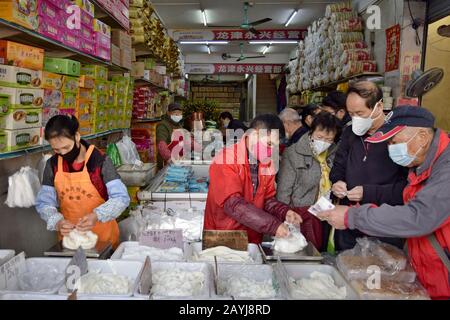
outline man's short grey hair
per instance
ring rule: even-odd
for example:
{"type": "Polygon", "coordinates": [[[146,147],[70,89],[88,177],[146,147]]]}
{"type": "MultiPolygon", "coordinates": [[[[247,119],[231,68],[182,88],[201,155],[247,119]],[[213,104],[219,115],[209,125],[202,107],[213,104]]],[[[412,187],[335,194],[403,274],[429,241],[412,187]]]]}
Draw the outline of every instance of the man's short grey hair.
{"type": "Polygon", "coordinates": [[[279,115],[280,119],[284,122],[289,122],[299,123],[301,120],[301,118],[298,112],[295,110],[291,108],[285,108],[279,115]]]}

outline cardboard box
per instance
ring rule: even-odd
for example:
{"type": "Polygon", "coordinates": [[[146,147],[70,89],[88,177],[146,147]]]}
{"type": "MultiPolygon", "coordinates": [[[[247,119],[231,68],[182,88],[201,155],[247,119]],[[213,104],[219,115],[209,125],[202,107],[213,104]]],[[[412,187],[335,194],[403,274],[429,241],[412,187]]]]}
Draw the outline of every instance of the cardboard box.
{"type": "Polygon", "coordinates": [[[121,54],[121,62],[120,66],[126,69],[131,70],[132,68],[131,49],[122,49],[120,50],[121,54]]]}
{"type": "Polygon", "coordinates": [[[100,94],[109,95],[110,93],[110,88],[109,81],[100,80],[96,80],[95,85],[95,89],[94,87],[95,93],[100,94]]]}
{"type": "Polygon", "coordinates": [[[5,86],[23,88],[40,88],[43,82],[42,75],[42,71],[37,71],[29,69],[21,68],[12,66],[0,65],[0,86],[5,86]]]}
{"type": "Polygon", "coordinates": [[[77,104],[77,95],[73,93],[63,93],[62,96],[62,102],[60,106],[60,109],[75,109],[77,104]]]}
{"type": "Polygon", "coordinates": [[[80,76],[80,70],[81,66],[80,62],[68,59],[55,58],[51,58],[45,57],[44,62],[44,70],[50,72],[72,76],[80,76]]]}
{"type": "Polygon", "coordinates": [[[21,8],[22,2],[17,0],[13,1],[9,0],[0,0],[0,18],[7,20],[20,25],[26,28],[33,30],[37,30],[38,26],[37,6],[30,8],[28,8],[28,1],[25,2],[27,8],[21,8]]]}
{"type": "Polygon", "coordinates": [[[60,114],[59,108],[44,108],[42,111],[42,126],[45,127],[49,120],[53,117],[60,114]]]}
{"type": "Polygon", "coordinates": [[[136,62],[137,61],[136,52],[135,48],[132,48],[131,55],[132,62],[136,62]]]}
{"type": "Polygon", "coordinates": [[[41,141],[41,128],[28,128],[30,129],[10,130],[3,130],[5,135],[6,151],[13,151],[40,145],[41,141]]]}
{"type": "Polygon", "coordinates": [[[81,88],[90,89],[94,89],[95,87],[95,82],[94,78],[85,75],[81,75],[79,79],[79,87],[81,88]]]}
{"type": "Polygon", "coordinates": [[[115,65],[120,66],[121,62],[121,53],[120,48],[113,44],[111,44],[111,62],[115,65]]]}
{"type": "Polygon", "coordinates": [[[90,122],[80,122],[79,131],[81,136],[84,136],[93,134],[94,132],[93,124],[90,122]]]}
{"type": "Polygon", "coordinates": [[[9,96],[9,100],[11,108],[42,108],[44,100],[44,90],[40,89],[16,88],[4,87],[0,87],[0,95],[5,95],[9,96]]]}
{"type": "Polygon", "coordinates": [[[131,73],[132,77],[137,78],[144,78],[145,72],[145,63],[143,62],[133,62],[132,65],[131,73]]]}
{"type": "Polygon", "coordinates": [[[132,40],[130,35],[126,32],[120,29],[112,29],[111,35],[112,43],[119,47],[121,49],[127,50],[131,51],[132,45],[132,40]]]}
{"type": "Polygon", "coordinates": [[[60,90],[44,89],[44,99],[43,108],[49,109],[50,108],[59,108],[61,105],[63,101],[63,95],[61,91],[60,90]]]}
{"type": "Polygon", "coordinates": [[[109,38],[111,38],[111,27],[108,25],[97,19],[94,19],[93,24],[93,30],[106,36],[109,38]]]}
{"type": "Polygon", "coordinates": [[[66,27],[66,28],[61,29],[62,35],[62,43],[72,48],[79,50],[81,45],[80,38],[80,30],[71,30],[66,27]]]}
{"type": "Polygon", "coordinates": [[[95,15],[95,8],[93,4],[88,0],[75,0],[74,3],[84,10],[91,16],[94,17],[95,15]]]}
{"type": "Polygon", "coordinates": [[[102,80],[108,80],[108,69],[105,67],[98,65],[83,65],[81,68],[81,74],[84,75],[91,77],[97,80],[97,79],[102,80]]]}
{"type": "Polygon", "coordinates": [[[12,65],[17,67],[26,68],[34,70],[42,70],[44,63],[44,50],[39,48],[34,47],[6,40],[0,40],[0,64],[12,65]]]}
{"type": "Polygon", "coordinates": [[[107,104],[108,100],[109,99],[107,94],[95,94],[94,97],[94,105],[96,108],[99,107],[103,107],[107,104]]]}
{"type": "Polygon", "coordinates": [[[78,92],[78,96],[77,98],[84,101],[94,101],[95,95],[94,91],[95,90],[91,89],[80,88],[78,92]]]}
{"type": "Polygon", "coordinates": [[[42,88],[45,89],[57,90],[61,90],[63,83],[64,76],[62,75],[44,71],[42,74],[43,81],[42,82],[42,88]]]}
{"type": "Polygon", "coordinates": [[[94,107],[92,101],[78,100],[76,112],[76,116],[80,122],[92,122],[94,119],[94,107]]]}
{"type": "Polygon", "coordinates": [[[63,86],[61,90],[62,92],[67,93],[77,93],[79,88],[79,78],[77,77],[64,76],[63,81],[63,86]]]}
{"type": "Polygon", "coordinates": [[[11,108],[6,112],[0,111],[0,129],[5,129],[12,130],[32,128],[38,128],[42,127],[42,108],[30,109],[21,108],[17,109],[11,108]]]}

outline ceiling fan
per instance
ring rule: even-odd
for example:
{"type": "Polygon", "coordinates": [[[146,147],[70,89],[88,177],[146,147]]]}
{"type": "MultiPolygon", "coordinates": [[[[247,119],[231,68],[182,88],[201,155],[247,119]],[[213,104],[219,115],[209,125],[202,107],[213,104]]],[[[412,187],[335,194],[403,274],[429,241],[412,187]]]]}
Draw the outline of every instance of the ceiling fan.
{"type": "Polygon", "coordinates": [[[245,56],[244,53],[243,43],[240,43],[240,52],[241,52],[240,56],[233,56],[228,53],[226,53],[222,54],[222,59],[225,60],[237,58],[236,62],[244,61],[245,60],[250,59],[263,58],[267,57],[265,55],[251,56],[245,56]]]}
{"type": "Polygon", "coordinates": [[[255,28],[256,26],[272,21],[272,19],[271,18],[267,18],[259,20],[253,22],[249,22],[248,13],[249,8],[254,6],[253,2],[244,2],[244,22],[239,26],[211,26],[209,27],[220,28],[239,28],[250,31],[251,32],[256,35],[260,34],[259,33],[255,28]]]}

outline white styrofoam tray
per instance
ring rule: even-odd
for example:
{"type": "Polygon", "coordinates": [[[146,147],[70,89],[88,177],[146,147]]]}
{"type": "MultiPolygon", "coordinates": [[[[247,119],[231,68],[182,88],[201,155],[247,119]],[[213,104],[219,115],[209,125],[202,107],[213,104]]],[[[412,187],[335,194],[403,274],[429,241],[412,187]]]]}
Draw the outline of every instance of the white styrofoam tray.
{"type": "MultiPolygon", "coordinates": [[[[219,256],[217,259],[218,263],[237,264],[263,264],[263,261],[261,253],[258,246],[254,244],[248,244],[248,252],[251,258],[252,258],[254,262],[242,263],[244,262],[238,262],[220,261],[220,260],[219,256]]],[[[206,262],[214,264],[214,262],[210,261],[206,261],[194,260],[194,255],[200,253],[202,250],[202,243],[200,242],[194,242],[189,245],[187,255],[189,259],[189,261],[196,262],[206,262]]]]}
{"type": "Polygon", "coordinates": [[[60,273],[64,274],[67,267],[71,260],[72,259],[66,258],[29,258],[24,260],[26,261],[19,266],[19,274],[14,275],[9,281],[8,288],[0,288],[0,294],[11,294],[15,293],[20,294],[55,294],[58,292],[59,288],[54,289],[43,292],[24,291],[20,289],[19,284],[19,275],[25,272],[29,271],[32,273],[34,268],[39,265],[49,265],[56,268],[60,273]]]}
{"type": "MultiPolygon", "coordinates": [[[[121,275],[126,277],[130,279],[132,283],[131,289],[129,293],[125,295],[99,294],[90,294],[76,293],[80,300],[83,297],[89,298],[100,297],[111,298],[115,297],[117,298],[122,297],[124,298],[132,296],[139,284],[144,263],[136,261],[106,260],[88,260],[88,271],[92,272],[99,271],[102,273],[111,273],[121,275]]],[[[66,286],[62,286],[58,293],[61,295],[68,296],[69,294],[66,286]]]]}
{"type": "MultiPolygon", "coordinates": [[[[121,260],[134,261],[138,261],[145,262],[145,260],[146,256],[142,256],[142,259],[136,260],[134,260],[122,259],[122,256],[125,250],[125,248],[134,247],[138,247],[140,246],[138,241],[124,241],[126,242],[122,242],[111,257],[111,260],[121,260]]],[[[189,244],[188,243],[184,243],[184,250],[183,248],[184,254],[184,260],[178,262],[185,262],[188,260],[188,256],[187,256],[189,244]]],[[[151,255],[150,257],[151,261],[154,262],[158,261],[151,258],[151,255]]]]}
{"type": "Polygon", "coordinates": [[[15,251],[13,250],[0,250],[0,266],[7,262],[12,258],[14,257],[15,253],[15,251]]]}
{"type": "MultiPolygon", "coordinates": [[[[150,298],[154,300],[195,300],[199,299],[204,300],[210,299],[214,292],[214,276],[211,264],[203,263],[199,263],[193,262],[189,263],[177,262],[156,262],[151,264],[152,274],[161,270],[170,270],[179,269],[183,271],[198,272],[202,272],[205,276],[205,282],[203,288],[203,292],[199,295],[195,296],[183,297],[175,297],[163,296],[151,294],[150,298]]],[[[138,297],[142,296],[138,294],[134,295],[138,297]]]]}
{"type": "MultiPolygon", "coordinates": [[[[222,282],[232,277],[241,278],[243,277],[260,282],[260,281],[264,281],[271,280],[274,287],[277,293],[275,297],[271,298],[263,299],[260,300],[286,300],[287,296],[286,290],[283,283],[280,283],[275,275],[273,267],[269,265],[248,265],[226,264],[218,264],[218,282],[217,287],[222,282]]],[[[249,297],[231,297],[235,300],[259,300],[255,298],[249,297]]],[[[218,291],[217,295],[220,297],[225,297],[227,296],[218,291]]]]}
{"type": "MultiPolygon", "coordinates": [[[[347,296],[344,300],[359,300],[360,298],[353,287],[346,281],[338,270],[332,266],[328,265],[308,264],[289,264],[287,265],[283,263],[275,266],[276,272],[279,282],[285,282],[284,286],[286,287],[288,294],[288,298],[291,300],[307,300],[311,298],[306,297],[303,299],[294,297],[291,293],[291,289],[290,285],[286,281],[289,279],[284,279],[283,274],[285,273],[279,268],[284,268],[287,274],[287,276],[297,280],[304,278],[309,278],[311,274],[315,271],[330,275],[333,279],[336,286],[341,287],[346,286],[347,296]]],[[[323,299],[311,299],[312,300],[325,300],[323,299]]]]}

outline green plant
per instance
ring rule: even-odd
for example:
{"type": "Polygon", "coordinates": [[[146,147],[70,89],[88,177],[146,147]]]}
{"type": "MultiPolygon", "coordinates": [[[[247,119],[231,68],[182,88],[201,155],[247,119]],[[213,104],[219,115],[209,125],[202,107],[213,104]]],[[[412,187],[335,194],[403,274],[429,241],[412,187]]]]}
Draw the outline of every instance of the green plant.
{"type": "Polygon", "coordinates": [[[186,116],[190,115],[196,112],[202,112],[204,116],[204,120],[207,121],[211,120],[217,122],[220,115],[220,111],[218,108],[218,103],[213,100],[198,100],[194,100],[186,101],[183,106],[183,114],[186,116]]]}

